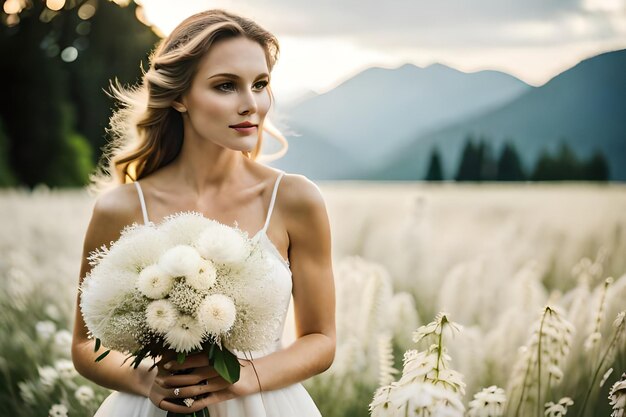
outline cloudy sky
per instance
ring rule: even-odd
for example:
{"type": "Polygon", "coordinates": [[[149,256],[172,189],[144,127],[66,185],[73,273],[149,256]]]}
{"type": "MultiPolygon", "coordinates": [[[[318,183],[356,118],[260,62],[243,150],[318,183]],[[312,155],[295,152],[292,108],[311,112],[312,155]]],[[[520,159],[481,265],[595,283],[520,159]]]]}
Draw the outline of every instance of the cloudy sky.
{"type": "Polygon", "coordinates": [[[436,1],[414,0],[362,1],[350,0],[178,0],[174,9],[170,0],[142,0],[145,17],[166,34],[185,17],[208,8],[221,8],[250,17],[277,36],[281,45],[281,55],[272,76],[272,83],[277,97],[290,97],[307,90],[324,92],[364,69],[373,66],[393,68],[408,62],[420,66],[439,62],[467,72],[488,69],[505,71],[532,85],[541,85],[557,74],[584,59],[602,52],[626,48],[626,0],[446,0],[436,1]]]}

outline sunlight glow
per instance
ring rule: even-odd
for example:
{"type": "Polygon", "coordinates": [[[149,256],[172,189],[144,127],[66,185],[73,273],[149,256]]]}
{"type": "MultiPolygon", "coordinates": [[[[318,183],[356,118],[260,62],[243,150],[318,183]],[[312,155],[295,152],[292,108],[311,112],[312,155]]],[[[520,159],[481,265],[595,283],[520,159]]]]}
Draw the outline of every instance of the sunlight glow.
{"type": "Polygon", "coordinates": [[[66,3],[65,0],[47,0],[46,2],[46,6],[50,9],[54,11],[57,11],[62,9],[66,3]]]}

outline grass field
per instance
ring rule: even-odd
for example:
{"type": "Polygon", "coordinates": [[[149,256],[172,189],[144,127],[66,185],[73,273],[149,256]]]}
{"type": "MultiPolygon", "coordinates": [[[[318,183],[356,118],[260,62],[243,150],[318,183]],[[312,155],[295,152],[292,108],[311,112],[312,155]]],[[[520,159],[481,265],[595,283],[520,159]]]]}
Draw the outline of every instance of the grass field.
{"type": "MultiPolygon", "coordinates": [[[[412,343],[412,333],[444,310],[463,329],[444,343],[451,360],[448,365],[463,376],[464,394],[459,394],[466,408],[475,393],[493,384],[505,389],[509,403],[508,416],[536,416],[537,404],[571,396],[574,402],[567,415],[578,415],[589,391],[584,416],[609,415],[608,390],[626,369],[624,332],[612,325],[619,312],[626,309],[626,186],[618,185],[567,184],[473,185],[406,183],[321,183],[331,220],[337,300],[338,352],[332,369],[305,383],[325,416],[368,416],[368,406],[379,383],[389,382],[389,365],[402,370],[402,355],[406,349],[426,350],[429,346],[412,343]],[[558,366],[562,375],[536,388],[537,380],[518,381],[521,368],[534,375],[533,350],[532,331],[548,305],[574,328],[558,366]],[[610,367],[614,369],[601,388],[600,379],[610,367]],[[393,351],[393,360],[383,353],[393,351]]],[[[90,416],[107,392],[85,380],[68,367],[69,341],[83,239],[93,200],[81,191],[52,191],[40,187],[33,192],[10,190],[0,192],[0,286],[0,367],[5,389],[0,394],[0,416],[45,416],[54,404],[66,406],[70,416],[90,416]]],[[[287,322],[284,342],[292,340],[292,321],[287,322]]]]}

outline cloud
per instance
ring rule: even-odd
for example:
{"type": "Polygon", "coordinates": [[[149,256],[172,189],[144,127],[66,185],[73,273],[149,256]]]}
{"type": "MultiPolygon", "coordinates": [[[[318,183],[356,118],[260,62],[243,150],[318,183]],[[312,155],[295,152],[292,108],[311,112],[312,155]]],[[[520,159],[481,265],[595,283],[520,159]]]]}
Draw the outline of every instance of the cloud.
{"type": "MultiPolygon", "coordinates": [[[[524,0],[460,0],[438,1],[410,0],[381,1],[331,0],[306,1],[300,0],[273,0],[262,2],[255,2],[253,7],[247,7],[258,20],[271,30],[282,35],[307,37],[316,36],[332,36],[351,37],[356,42],[365,46],[380,48],[431,47],[483,47],[524,46],[544,44],[563,44],[592,39],[610,39],[626,35],[623,28],[626,24],[626,3],[622,0],[524,0]]],[[[236,11],[243,1],[231,0],[229,4],[236,11]]]]}

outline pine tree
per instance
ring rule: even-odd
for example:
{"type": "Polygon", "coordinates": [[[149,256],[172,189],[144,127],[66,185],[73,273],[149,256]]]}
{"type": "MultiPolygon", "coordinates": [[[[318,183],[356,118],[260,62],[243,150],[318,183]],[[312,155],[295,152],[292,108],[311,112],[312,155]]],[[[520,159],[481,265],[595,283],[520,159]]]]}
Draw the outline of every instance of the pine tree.
{"type": "Polygon", "coordinates": [[[511,141],[507,140],[498,159],[497,170],[497,181],[524,181],[526,177],[523,171],[519,156],[515,147],[511,141]]]}
{"type": "Polygon", "coordinates": [[[429,165],[425,179],[427,181],[442,181],[443,179],[442,167],[441,158],[438,150],[435,146],[431,152],[429,163],[429,165]]]}
{"type": "Polygon", "coordinates": [[[599,150],[595,149],[593,154],[590,158],[586,163],[584,167],[584,179],[591,181],[609,181],[609,166],[607,161],[603,153],[599,150]]]}
{"type": "Polygon", "coordinates": [[[457,181],[479,181],[480,179],[481,168],[480,161],[481,158],[478,147],[474,145],[472,136],[468,134],[465,144],[455,179],[457,181]]]}

